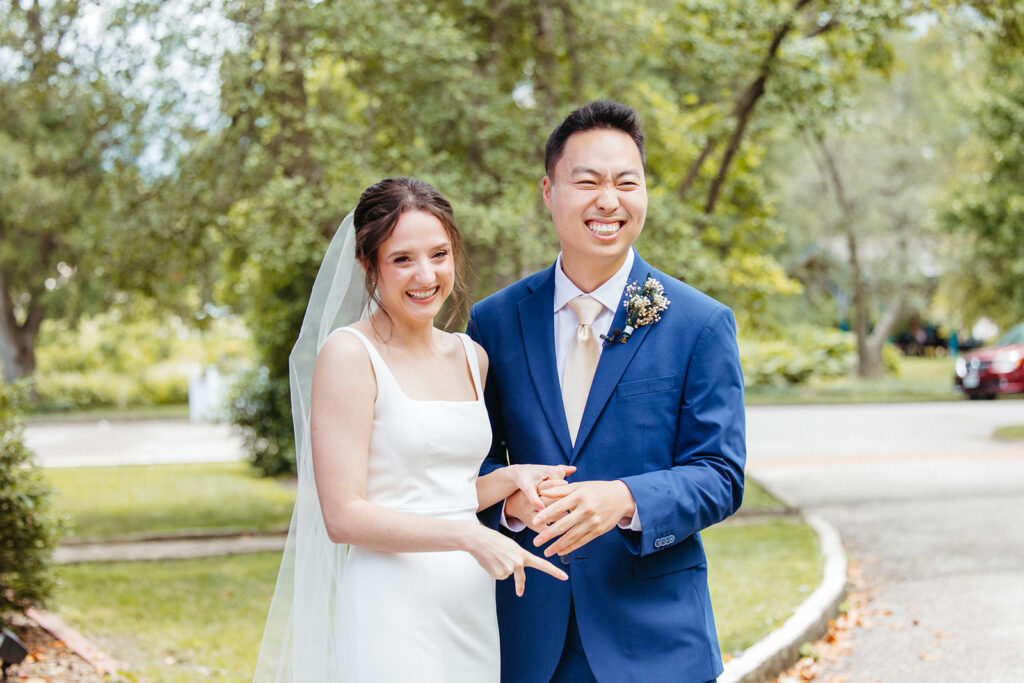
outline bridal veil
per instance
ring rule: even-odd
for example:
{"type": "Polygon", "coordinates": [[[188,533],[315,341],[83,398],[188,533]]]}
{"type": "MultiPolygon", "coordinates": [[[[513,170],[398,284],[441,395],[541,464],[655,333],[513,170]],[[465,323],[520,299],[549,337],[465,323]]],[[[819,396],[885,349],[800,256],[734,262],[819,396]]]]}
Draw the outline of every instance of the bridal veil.
{"type": "Polygon", "coordinates": [[[368,314],[369,297],[364,284],[364,273],[355,256],[355,235],[352,212],[340,224],[327,250],[314,284],[298,338],[289,357],[291,406],[294,428],[297,477],[297,496],[274,595],[272,600],[254,676],[254,683],[302,683],[339,680],[339,673],[333,633],[337,591],[348,546],[334,543],[328,538],[315,486],[310,437],[310,402],[313,368],[319,349],[332,331],[356,321],[368,314]]]}

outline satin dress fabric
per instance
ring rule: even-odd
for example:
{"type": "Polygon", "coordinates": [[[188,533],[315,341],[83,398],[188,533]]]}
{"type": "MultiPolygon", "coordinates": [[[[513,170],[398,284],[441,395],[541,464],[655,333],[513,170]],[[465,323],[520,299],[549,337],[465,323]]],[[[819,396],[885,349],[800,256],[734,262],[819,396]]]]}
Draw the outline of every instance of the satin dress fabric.
{"type": "MultiPolygon", "coordinates": [[[[344,681],[374,683],[397,681],[481,683],[500,679],[500,654],[495,603],[495,582],[467,551],[400,553],[378,552],[351,545],[340,580],[335,620],[335,633],[340,669],[346,673],[344,681]]],[[[460,334],[477,397],[474,401],[415,400],[407,397],[374,345],[356,329],[340,328],[359,337],[369,354],[378,387],[369,452],[366,500],[380,506],[439,520],[463,520],[477,523],[476,478],[492,439],[484,401],[475,346],[467,336],[460,334]]]]}

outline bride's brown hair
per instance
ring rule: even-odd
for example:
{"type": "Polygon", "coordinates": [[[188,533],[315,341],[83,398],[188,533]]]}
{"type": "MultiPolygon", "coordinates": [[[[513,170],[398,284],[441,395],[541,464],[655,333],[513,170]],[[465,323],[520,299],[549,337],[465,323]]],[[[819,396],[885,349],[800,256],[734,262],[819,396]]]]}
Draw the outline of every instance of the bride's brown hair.
{"type": "Polygon", "coordinates": [[[464,318],[468,308],[468,267],[462,235],[456,224],[453,210],[447,199],[431,185],[419,179],[407,177],[396,177],[382,180],[366,189],[360,197],[354,211],[353,220],[356,236],[356,257],[364,266],[366,273],[366,287],[370,296],[386,315],[376,292],[376,282],[378,275],[378,252],[381,246],[391,235],[401,215],[408,211],[422,211],[436,217],[444,228],[451,244],[455,267],[455,274],[452,292],[447,303],[449,310],[443,324],[446,328],[464,318]]]}

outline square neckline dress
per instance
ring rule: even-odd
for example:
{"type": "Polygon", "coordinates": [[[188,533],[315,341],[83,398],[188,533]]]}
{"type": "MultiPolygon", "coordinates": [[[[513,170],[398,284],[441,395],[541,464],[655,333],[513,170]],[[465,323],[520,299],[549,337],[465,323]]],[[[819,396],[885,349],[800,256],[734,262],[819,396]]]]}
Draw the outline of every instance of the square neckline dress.
{"type": "MultiPolygon", "coordinates": [[[[398,681],[479,683],[500,680],[500,661],[494,580],[466,551],[387,553],[350,545],[338,584],[338,600],[335,609],[335,644],[344,681],[375,683],[398,681]]],[[[415,400],[406,395],[375,346],[359,331],[349,327],[338,329],[359,337],[369,355],[378,386],[369,451],[365,499],[376,505],[440,520],[477,521],[476,479],[491,442],[491,429],[484,402],[476,350],[466,334],[456,334],[462,341],[477,397],[473,401],[415,400]]]]}

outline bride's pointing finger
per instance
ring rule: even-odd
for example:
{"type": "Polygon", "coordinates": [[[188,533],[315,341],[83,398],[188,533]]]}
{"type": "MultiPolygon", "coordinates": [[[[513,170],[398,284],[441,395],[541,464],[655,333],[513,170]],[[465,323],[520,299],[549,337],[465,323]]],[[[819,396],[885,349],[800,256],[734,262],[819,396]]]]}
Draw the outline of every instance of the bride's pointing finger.
{"type": "Polygon", "coordinates": [[[544,572],[557,579],[564,581],[568,579],[568,575],[549,561],[540,558],[532,554],[527,553],[526,565],[544,572]]]}
{"type": "Polygon", "coordinates": [[[521,565],[517,565],[514,571],[515,590],[518,597],[520,597],[524,594],[525,588],[525,568],[521,565]]]}

